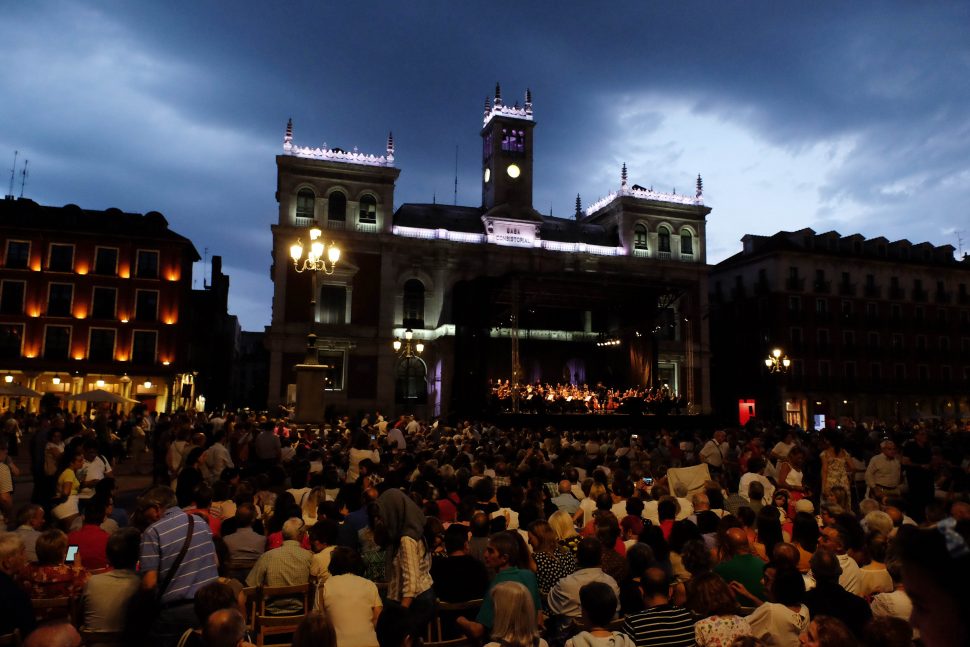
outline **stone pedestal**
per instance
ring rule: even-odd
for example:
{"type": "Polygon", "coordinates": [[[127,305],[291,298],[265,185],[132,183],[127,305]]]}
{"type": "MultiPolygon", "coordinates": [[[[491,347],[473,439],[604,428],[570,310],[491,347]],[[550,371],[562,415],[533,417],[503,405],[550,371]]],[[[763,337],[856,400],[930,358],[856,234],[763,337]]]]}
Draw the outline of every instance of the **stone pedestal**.
{"type": "Polygon", "coordinates": [[[296,376],[296,399],[294,415],[294,421],[301,423],[320,423],[324,422],[325,400],[325,367],[318,364],[303,363],[295,366],[296,376]]]}

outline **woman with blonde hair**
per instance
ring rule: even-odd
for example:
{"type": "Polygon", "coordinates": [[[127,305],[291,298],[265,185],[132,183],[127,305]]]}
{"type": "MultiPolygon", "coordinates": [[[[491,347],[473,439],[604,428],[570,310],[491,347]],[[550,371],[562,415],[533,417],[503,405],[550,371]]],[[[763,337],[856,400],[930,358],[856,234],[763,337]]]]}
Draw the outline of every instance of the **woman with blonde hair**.
{"type": "Polygon", "coordinates": [[[537,614],[531,594],[524,584],[513,581],[505,581],[495,585],[490,593],[494,606],[494,617],[491,635],[492,640],[483,647],[548,647],[546,641],[540,637],[537,621],[537,614]]]}
{"type": "Polygon", "coordinates": [[[540,519],[532,522],[528,528],[528,540],[533,550],[530,556],[530,570],[536,573],[540,598],[545,600],[551,588],[562,578],[572,574],[576,569],[576,559],[575,555],[559,543],[557,535],[548,522],[540,519]]]}
{"type": "Polygon", "coordinates": [[[588,478],[582,482],[582,489],[586,497],[581,500],[579,509],[575,514],[573,518],[574,522],[584,528],[590,523],[596,510],[596,501],[599,496],[607,493],[607,489],[605,485],[596,481],[591,478],[588,478]]]}
{"type": "Polygon", "coordinates": [[[556,535],[560,545],[566,548],[575,555],[577,551],[579,543],[582,539],[579,535],[574,525],[572,516],[567,512],[563,510],[559,510],[550,516],[548,522],[550,527],[556,535]]]}
{"type": "Polygon", "coordinates": [[[326,490],[321,487],[315,487],[307,493],[303,500],[301,505],[302,513],[302,517],[306,525],[311,526],[316,523],[318,516],[318,508],[319,504],[326,501],[326,490]]]}

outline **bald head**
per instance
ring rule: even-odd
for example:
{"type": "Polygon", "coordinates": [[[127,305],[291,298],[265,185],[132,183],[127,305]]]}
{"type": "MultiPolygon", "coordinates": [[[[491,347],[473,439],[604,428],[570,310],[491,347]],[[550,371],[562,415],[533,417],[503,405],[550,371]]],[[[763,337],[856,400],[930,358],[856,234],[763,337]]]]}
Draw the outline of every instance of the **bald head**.
{"type": "Polygon", "coordinates": [[[751,552],[746,532],[740,528],[730,528],[726,534],[730,550],[734,554],[743,554],[751,552]]]}
{"type": "Polygon", "coordinates": [[[797,569],[800,557],[799,551],[792,543],[780,542],[774,546],[772,553],[772,560],[778,567],[785,566],[789,566],[797,569]]]}
{"type": "Polygon", "coordinates": [[[70,624],[63,622],[58,623],[42,625],[32,632],[23,643],[24,647],[80,647],[81,643],[81,637],[77,630],[70,624]]]}
{"type": "Polygon", "coordinates": [[[560,494],[565,494],[571,492],[571,488],[572,484],[569,480],[563,480],[559,482],[558,488],[560,494]]]}
{"type": "Polygon", "coordinates": [[[207,647],[237,647],[245,636],[246,623],[241,613],[235,608],[218,610],[210,615],[205,624],[203,631],[204,642],[207,647]]]}

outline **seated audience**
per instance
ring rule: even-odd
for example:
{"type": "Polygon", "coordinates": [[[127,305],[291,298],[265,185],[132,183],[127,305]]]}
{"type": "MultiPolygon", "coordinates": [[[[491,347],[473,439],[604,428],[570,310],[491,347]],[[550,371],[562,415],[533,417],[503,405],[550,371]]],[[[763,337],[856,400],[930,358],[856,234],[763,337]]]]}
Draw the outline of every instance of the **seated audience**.
{"type": "Polygon", "coordinates": [[[107,562],[112,570],[92,576],[85,585],[80,601],[81,618],[85,629],[96,631],[124,631],[128,614],[128,605],[139,589],[141,581],[135,569],[139,560],[140,534],[135,528],[127,528],[115,532],[109,537],[106,547],[107,562]]]}
{"type": "Polygon", "coordinates": [[[579,619],[582,613],[579,601],[579,591],[585,585],[594,581],[603,582],[610,586],[619,599],[619,585],[611,576],[605,573],[601,567],[603,548],[599,539],[591,537],[583,539],[580,543],[577,553],[577,570],[572,574],[560,579],[550,590],[548,597],[548,608],[551,613],[563,615],[573,619],[579,619]]]}
{"type": "Polygon", "coordinates": [[[695,626],[695,641],[699,647],[717,647],[730,644],[737,637],[751,634],[751,627],[745,619],[738,615],[739,607],[735,596],[726,582],[719,576],[711,571],[693,577],[687,587],[687,608],[699,618],[695,626]]]}
{"type": "Polygon", "coordinates": [[[614,591],[606,584],[602,582],[592,582],[580,588],[580,603],[582,610],[582,619],[585,629],[566,641],[565,647],[634,647],[633,641],[625,633],[609,630],[609,625],[617,613],[618,601],[614,591]]]}
{"type": "MultiPolygon", "coordinates": [[[[21,584],[32,599],[48,599],[62,597],[78,598],[90,576],[80,563],[66,564],[68,545],[67,536],[60,530],[52,529],[41,534],[37,541],[36,548],[38,560],[28,565],[20,575],[21,584]]],[[[48,617],[53,612],[46,612],[48,617]]]]}
{"type": "Polygon", "coordinates": [[[490,633],[491,642],[486,643],[484,647],[548,647],[546,641],[540,637],[537,622],[537,613],[532,592],[524,585],[516,581],[504,581],[493,587],[489,594],[490,600],[494,608],[494,619],[490,633]]]}
{"type": "Polygon", "coordinates": [[[30,598],[15,579],[27,564],[25,546],[18,533],[0,533],[0,598],[3,602],[0,606],[0,635],[12,633],[15,629],[20,631],[21,636],[27,636],[35,627],[34,616],[30,598]]]}
{"type": "Polygon", "coordinates": [[[667,647],[692,647],[695,643],[695,620],[689,611],[682,607],[672,604],[670,598],[671,582],[665,572],[660,568],[652,567],[647,569],[641,579],[641,587],[643,591],[645,610],[627,617],[623,624],[623,633],[630,637],[637,647],[651,647],[655,645],[663,645],[667,647]]]}
{"type": "MultiPolygon", "coordinates": [[[[312,554],[307,550],[301,547],[300,543],[305,533],[305,527],[301,517],[293,517],[284,522],[282,530],[283,544],[278,548],[267,551],[259,558],[247,577],[246,586],[268,586],[273,587],[292,586],[309,583],[312,554]]],[[[267,612],[273,615],[287,615],[303,612],[302,603],[294,598],[280,598],[267,602],[267,612]]]]}
{"type": "MultiPolygon", "coordinates": [[[[773,602],[759,602],[758,599],[745,592],[749,600],[759,605],[747,618],[753,636],[762,640],[767,645],[775,647],[799,647],[801,634],[808,628],[810,617],[809,609],[803,602],[805,594],[804,580],[797,570],[790,568],[782,568],[776,572],[772,580],[770,590],[773,602]]],[[[736,583],[732,586],[739,592],[744,592],[744,587],[736,583]]]]}
{"type": "Polygon", "coordinates": [[[84,509],[82,527],[69,533],[67,537],[68,545],[78,545],[78,558],[83,566],[89,570],[105,569],[108,565],[106,554],[106,550],[109,534],[101,528],[106,516],[106,509],[103,502],[95,498],[88,501],[84,509]]]}
{"type": "Polygon", "coordinates": [[[333,626],[337,640],[337,647],[378,647],[378,643],[375,628],[383,606],[376,585],[360,576],[363,571],[363,565],[356,551],[345,547],[338,547],[333,550],[329,564],[329,576],[322,590],[322,606],[333,626]]]}

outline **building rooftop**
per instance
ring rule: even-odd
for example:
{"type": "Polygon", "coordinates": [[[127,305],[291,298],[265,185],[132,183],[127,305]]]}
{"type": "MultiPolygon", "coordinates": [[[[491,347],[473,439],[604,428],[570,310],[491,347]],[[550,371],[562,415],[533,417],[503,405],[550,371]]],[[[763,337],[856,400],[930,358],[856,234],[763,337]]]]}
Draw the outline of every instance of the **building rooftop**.
{"type": "Polygon", "coordinates": [[[131,237],[167,240],[187,245],[193,256],[192,261],[199,261],[200,257],[191,240],[169,229],[168,221],[160,212],[152,211],[143,214],[123,212],[119,209],[93,210],[84,209],[72,203],[61,207],[40,205],[32,200],[24,198],[0,200],[0,227],[9,227],[24,231],[37,230],[67,232],[86,235],[103,235],[113,237],[131,237]]]}

